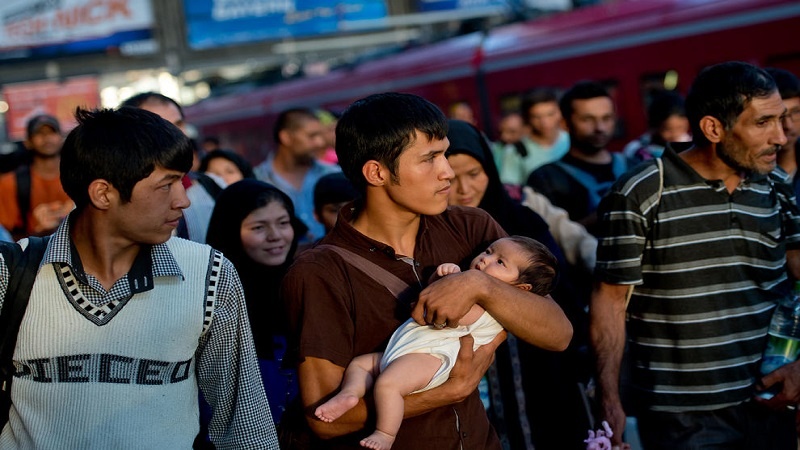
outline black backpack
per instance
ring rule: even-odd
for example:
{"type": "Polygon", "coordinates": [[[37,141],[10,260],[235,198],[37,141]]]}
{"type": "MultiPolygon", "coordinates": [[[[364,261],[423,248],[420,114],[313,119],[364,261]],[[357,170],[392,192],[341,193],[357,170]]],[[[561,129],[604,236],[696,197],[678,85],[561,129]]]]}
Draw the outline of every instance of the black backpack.
{"type": "Polygon", "coordinates": [[[8,419],[11,402],[10,392],[14,371],[12,359],[16,344],[18,331],[27,306],[30,294],[50,236],[42,238],[38,237],[28,237],[28,245],[24,251],[17,243],[0,242],[0,251],[4,258],[5,264],[9,271],[9,281],[0,313],[0,430],[4,426],[8,419]]]}
{"type": "Polygon", "coordinates": [[[7,230],[14,236],[26,236],[28,227],[28,213],[30,212],[31,200],[31,179],[30,166],[27,164],[22,164],[15,170],[17,194],[16,198],[22,222],[21,226],[12,230],[7,230]]]}

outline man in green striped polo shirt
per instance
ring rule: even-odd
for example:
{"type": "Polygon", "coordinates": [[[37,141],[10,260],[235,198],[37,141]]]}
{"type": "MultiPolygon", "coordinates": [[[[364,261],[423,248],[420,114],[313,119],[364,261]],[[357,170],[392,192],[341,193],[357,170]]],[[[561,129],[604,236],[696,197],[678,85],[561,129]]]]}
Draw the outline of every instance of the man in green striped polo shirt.
{"type": "Polygon", "coordinates": [[[767,175],[775,169],[777,151],[787,142],[780,121],[786,110],[773,79],[763,70],[747,63],[727,62],[703,69],[693,83],[685,103],[693,134],[692,146],[669,145],[662,158],[637,167],[621,177],[601,203],[598,213],[601,221],[595,285],[591,301],[590,337],[596,356],[600,414],[614,429],[613,443],[620,446],[626,415],[637,415],[641,440],[646,449],[797,449],[792,407],[800,401],[800,363],[789,364],[762,379],[758,370],[771,316],[777,302],[789,293],[790,278],[800,278],[800,213],[785,186],[772,183],[767,175]],[[624,411],[619,388],[621,359],[627,342],[631,369],[630,403],[624,411]],[[783,390],[770,401],[754,401],[756,389],[779,383],[783,390]]]}

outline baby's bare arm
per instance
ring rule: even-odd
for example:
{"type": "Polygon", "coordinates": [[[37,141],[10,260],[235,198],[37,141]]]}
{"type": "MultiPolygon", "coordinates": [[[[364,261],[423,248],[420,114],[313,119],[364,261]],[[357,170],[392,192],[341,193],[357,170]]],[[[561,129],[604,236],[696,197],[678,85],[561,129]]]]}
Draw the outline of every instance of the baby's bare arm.
{"type": "Polygon", "coordinates": [[[447,275],[461,272],[460,267],[453,263],[445,263],[438,266],[436,271],[432,274],[430,278],[429,283],[433,283],[435,281],[447,275]]]}

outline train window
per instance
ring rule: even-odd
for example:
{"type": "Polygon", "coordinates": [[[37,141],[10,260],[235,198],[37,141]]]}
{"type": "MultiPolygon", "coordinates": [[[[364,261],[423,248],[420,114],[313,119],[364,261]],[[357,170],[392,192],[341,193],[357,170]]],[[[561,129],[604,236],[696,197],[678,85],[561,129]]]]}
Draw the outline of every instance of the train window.
{"type": "Polygon", "coordinates": [[[652,101],[654,92],[669,91],[673,91],[677,89],[679,79],[677,70],[668,70],[668,71],[643,75],[640,80],[640,88],[642,103],[642,111],[647,111],[652,101]]]}
{"type": "Polygon", "coordinates": [[[793,73],[796,75],[800,75],[800,53],[792,53],[794,54],[774,55],[766,59],[763,67],[773,67],[783,69],[793,73]]]}
{"type": "Polygon", "coordinates": [[[643,93],[650,92],[656,90],[675,90],[678,86],[679,78],[677,70],[669,70],[667,71],[644,74],[640,80],[640,86],[643,93]]]}
{"type": "Polygon", "coordinates": [[[677,92],[679,77],[677,70],[669,70],[661,72],[648,73],[641,76],[640,83],[641,112],[646,115],[646,113],[649,109],[654,97],[659,93],[673,91],[677,92]]]}
{"type": "Polygon", "coordinates": [[[500,105],[500,110],[501,114],[505,114],[513,112],[519,112],[521,105],[522,94],[516,93],[511,94],[505,94],[501,96],[499,101],[500,105]]]}

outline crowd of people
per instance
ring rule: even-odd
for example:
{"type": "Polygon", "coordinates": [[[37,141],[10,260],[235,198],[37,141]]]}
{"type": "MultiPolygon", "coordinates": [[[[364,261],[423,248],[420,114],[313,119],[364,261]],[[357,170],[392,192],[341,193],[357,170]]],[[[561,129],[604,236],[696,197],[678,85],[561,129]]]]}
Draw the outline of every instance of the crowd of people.
{"type": "Polygon", "coordinates": [[[613,98],[600,82],[582,81],[561,92],[537,88],[500,119],[497,142],[488,140],[465,101],[443,111],[419,95],[381,92],[356,101],[340,114],[298,107],[282,111],[274,125],[274,150],[262,161],[248,161],[212,135],[198,142],[186,136],[184,110],[174,99],[152,92],[138,94],[113,109],[77,109],[77,126],[65,134],[56,118],[43,113],[28,120],[24,156],[0,178],[0,321],[17,331],[13,351],[3,361],[0,448],[471,449],[580,449],[600,433],[614,447],[652,449],[797,449],[800,361],[763,376],[758,370],[772,313],[800,275],[800,218],[796,147],[800,129],[800,80],[788,71],[729,61],[702,69],[684,97],[673,91],[653,91],[646,109],[649,130],[622,148],[610,149],[618,118],[613,98]],[[11,289],[21,264],[11,251],[16,240],[25,249],[31,236],[49,236],[42,260],[23,268],[36,278],[30,293],[11,289]],[[778,388],[771,400],[755,396],[760,390],[778,388]]]}

